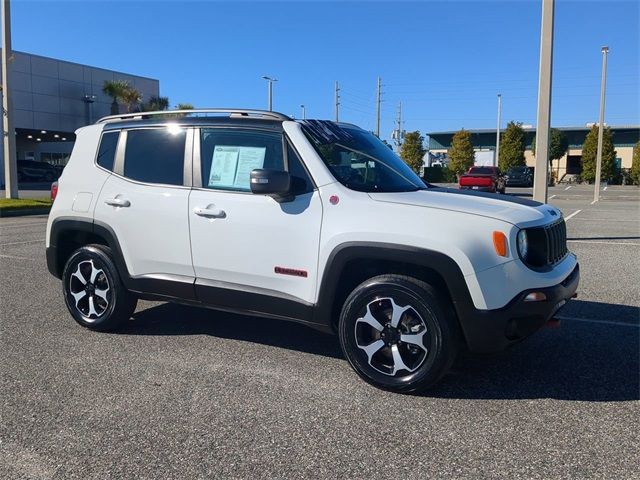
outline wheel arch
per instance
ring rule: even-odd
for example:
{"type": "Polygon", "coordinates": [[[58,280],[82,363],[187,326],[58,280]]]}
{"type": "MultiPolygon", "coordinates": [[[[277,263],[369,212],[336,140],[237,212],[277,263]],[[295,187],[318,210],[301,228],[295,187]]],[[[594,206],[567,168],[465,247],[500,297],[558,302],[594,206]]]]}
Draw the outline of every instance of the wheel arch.
{"type": "Polygon", "coordinates": [[[49,270],[56,278],[61,278],[65,263],[76,249],[89,244],[97,244],[106,246],[111,249],[118,272],[125,285],[130,278],[124,261],[119,243],[115,234],[111,228],[106,225],[95,222],[91,219],[71,217],[60,217],[52,221],[50,237],[50,245],[47,251],[47,262],[49,270]]]}
{"type": "Polygon", "coordinates": [[[463,273],[457,263],[450,257],[440,252],[398,244],[370,242],[349,242],[337,246],[329,256],[320,284],[316,309],[316,322],[330,326],[335,332],[341,306],[349,293],[358,285],[367,279],[380,274],[399,274],[411,276],[430,284],[444,295],[449,300],[448,305],[462,328],[460,318],[464,318],[468,308],[473,305],[463,273]]]}

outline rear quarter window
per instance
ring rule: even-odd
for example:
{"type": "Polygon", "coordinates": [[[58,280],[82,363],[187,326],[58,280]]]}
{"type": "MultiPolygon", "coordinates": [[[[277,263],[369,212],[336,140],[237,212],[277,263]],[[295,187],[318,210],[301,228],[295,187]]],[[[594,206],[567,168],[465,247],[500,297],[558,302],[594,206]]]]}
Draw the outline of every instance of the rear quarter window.
{"type": "Polygon", "coordinates": [[[96,161],[97,164],[106,170],[113,171],[115,157],[119,135],[119,131],[107,132],[102,135],[96,161]]]}

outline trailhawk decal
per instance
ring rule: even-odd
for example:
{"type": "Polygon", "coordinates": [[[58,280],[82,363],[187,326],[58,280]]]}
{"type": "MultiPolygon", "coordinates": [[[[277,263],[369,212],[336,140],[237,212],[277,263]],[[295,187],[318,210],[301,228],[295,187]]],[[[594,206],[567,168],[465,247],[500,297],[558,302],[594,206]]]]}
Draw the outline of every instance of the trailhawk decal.
{"type": "Polygon", "coordinates": [[[300,277],[307,278],[308,274],[308,272],[304,270],[295,269],[286,267],[275,266],[273,271],[277,274],[289,275],[294,276],[300,277]]]}

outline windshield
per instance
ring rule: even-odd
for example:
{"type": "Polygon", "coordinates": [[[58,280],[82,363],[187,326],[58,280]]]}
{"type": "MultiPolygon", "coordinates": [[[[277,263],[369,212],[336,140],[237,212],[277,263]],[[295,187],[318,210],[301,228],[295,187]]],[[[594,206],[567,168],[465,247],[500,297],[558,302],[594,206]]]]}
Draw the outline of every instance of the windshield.
{"type": "Polygon", "coordinates": [[[428,188],[425,184],[391,149],[372,134],[354,126],[340,125],[330,121],[306,120],[301,122],[304,132],[324,162],[338,181],[350,189],[365,192],[401,192],[421,190],[428,188]]]}
{"type": "Polygon", "coordinates": [[[523,174],[527,172],[528,168],[529,167],[511,167],[507,172],[507,173],[512,174],[523,174]]]}

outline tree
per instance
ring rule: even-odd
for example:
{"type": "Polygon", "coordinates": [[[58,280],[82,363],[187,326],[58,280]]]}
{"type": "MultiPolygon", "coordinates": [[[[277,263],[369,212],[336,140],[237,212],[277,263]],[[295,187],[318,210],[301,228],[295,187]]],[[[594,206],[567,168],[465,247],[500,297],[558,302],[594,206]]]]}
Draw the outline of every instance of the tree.
{"type": "MultiPolygon", "coordinates": [[[[582,149],[582,179],[590,183],[595,181],[598,137],[598,125],[594,124],[585,139],[582,149]]],[[[616,152],[613,145],[612,134],[610,127],[604,127],[603,132],[602,161],[601,170],[601,181],[607,181],[612,178],[615,172],[615,166],[616,152]]]]}
{"type": "Polygon", "coordinates": [[[451,147],[448,151],[448,156],[450,160],[449,167],[456,175],[460,175],[467,171],[474,164],[475,154],[471,140],[471,133],[463,128],[459,131],[455,133],[452,139],[451,147]]]}
{"type": "Polygon", "coordinates": [[[194,109],[194,106],[190,103],[179,103],[176,105],[176,109],[181,110],[190,110],[194,109]]]}
{"type": "Polygon", "coordinates": [[[128,113],[135,111],[139,106],[142,101],[142,94],[138,90],[133,87],[127,86],[121,97],[122,101],[125,105],[128,113]]]}
{"type": "Polygon", "coordinates": [[[163,111],[169,108],[169,97],[151,96],[149,100],[142,105],[142,111],[163,111]]]}
{"type": "Polygon", "coordinates": [[[638,141],[634,147],[633,154],[632,165],[630,175],[632,180],[635,185],[640,185],[640,141],[638,141]]]}
{"type": "MultiPolygon", "coordinates": [[[[550,129],[549,150],[549,161],[551,166],[553,160],[558,160],[566,154],[568,149],[568,139],[566,135],[563,131],[553,128],[550,129]]],[[[536,136],[534,135],[532,142],[532,153],[535,155],[536,136]]]]}
{"type": "Polygon", "coordinates": [[[498,161],[499,168],[503,171],[505,171],[512,167],[519,166],[526,166],[525,155],[524,157],[525,147],[525,133],[520,123],[512,121],[509,122],[505,131],[501,138],[500,145],[500,157],[498,161]]]}
{"type": "MultiPolygon", "coordinates": [[[[549,168],[552,169],[553,165],[553,160],[559,160],[568,152],[568,139],[566,135],[563,131],[553,128],[551,128],[549,138],[549,168]]],[[[535,156],[536,135],[534,135],[531,148],[534,156],[535,156]]],[[[555,177],[555,181],[559,180],[558,176],[559,174],[559,161],[557,174],[555,177]]]]}
{"type": "Polygon", "coordinates": [[[405,135],[404,143],[402,144],[401,149],[400,156],[411,169],[419,175],[423,164],[423,158],[426,152],[426,151],[423,145],[424,138],[421,136],[419,131],[413,131],[415,132],[410,132],[405,135]]]}
{"type": "Polygon", "coordinates": [[[102,90],[104,93],[112,98],[111,110],[111,114],[115,115],[119,113],[119,107],[118,103],[123,100],[124,93],[130,88],[128,82],[120,80],[112,81],[107,81],[104,82],[102,90]]]}

